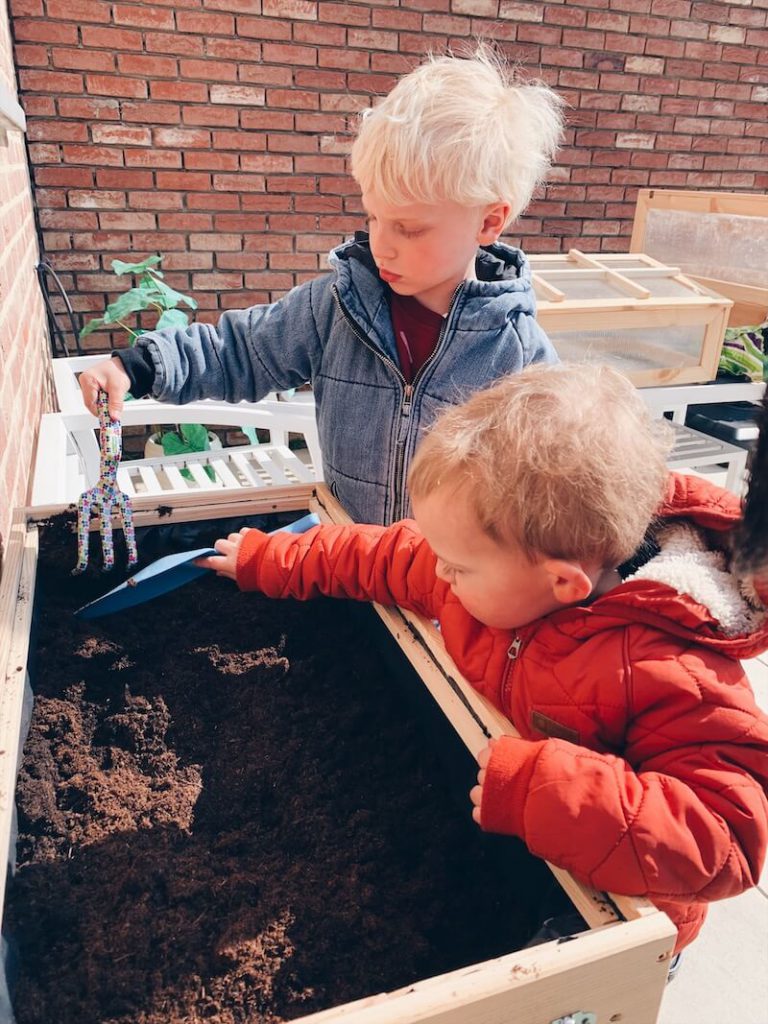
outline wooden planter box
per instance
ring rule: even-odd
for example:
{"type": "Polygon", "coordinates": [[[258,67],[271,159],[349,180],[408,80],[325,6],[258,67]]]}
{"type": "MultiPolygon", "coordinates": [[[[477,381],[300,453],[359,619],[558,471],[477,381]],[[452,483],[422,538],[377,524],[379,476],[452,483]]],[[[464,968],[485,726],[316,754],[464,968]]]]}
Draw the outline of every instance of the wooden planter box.
{"type": "Polygon", "coordinates": [[[645,253],[679,267],[684,273],[705,286],[733,300],[729,326],[751,326],[761,323],[768,315],[768,263],[765,257],[768,246],[768,195],[706,191],[642,189],[638,195],[630,249],[633,253],[645,253]]]}
{"type": "Polygon", "coordinates": [[[606,362],[621,370],[638,387],[705,382],[715,378],[731,301],[682,275],[678,267],[666,265],[642,253],[609,254],[596,256],[572,250],[568,254],[529,257],[538,304],[537,318],[563,360],[606,362]]]}
{"type": "MultiPolygon", "coordinates": [[[[360,1000],[297,1019],[297,1024],[522,1024],[653,1024],[657,1019],[676,931],[667,917],[646,901],[594,892],[553,867],[555,875],[591,929],[575,938],[552,942],[422,981],[399,991],[373,994],[360,1000]]],[[[0,584],[0,801],[0,894],[3,890],[12,832],[11,824],[19,750],[21,710],[26,671],[37,558],[39,510],[19,510],[15,516],[0,584]]],[[[470,688],[445,653],[439,633],[428,622],[398,608],[376,609],[470,752],[475,753],[493,736],[514,731],[509,723],[470,688]]],[[[284,492],[277,501],[267,493],[248,502],[249,514],[310,507],[326,520],[342,522],[347,516],[321,485],[308,500],[305,488],[297,488],[292,502],[284,492]]],[[[202,518],[204,506],[195,509],[186,506],[162,510],[162,523],[202,518]]],[[[137,513],[137,523],[158,522],[160,508],[137,513]]]]}

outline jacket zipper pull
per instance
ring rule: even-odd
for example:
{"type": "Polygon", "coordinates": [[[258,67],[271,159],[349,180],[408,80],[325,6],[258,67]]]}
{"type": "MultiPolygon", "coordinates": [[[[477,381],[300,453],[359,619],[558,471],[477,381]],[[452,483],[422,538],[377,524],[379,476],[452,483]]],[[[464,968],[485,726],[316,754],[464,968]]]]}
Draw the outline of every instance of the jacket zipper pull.
{"type": "Polygon", "coordinates": [[[516,637],[512,642],[507,652],[507,657],[511,660],[516,660],[520,652],[522,644],[522,640],[520,637],[516,637]]]}
{"type": "Polygon", "coordinates": [[[404,392],[403,415],[409,415],[410,413],[413,390],[413,386],[410,384],[405,384],[404,392]]]}

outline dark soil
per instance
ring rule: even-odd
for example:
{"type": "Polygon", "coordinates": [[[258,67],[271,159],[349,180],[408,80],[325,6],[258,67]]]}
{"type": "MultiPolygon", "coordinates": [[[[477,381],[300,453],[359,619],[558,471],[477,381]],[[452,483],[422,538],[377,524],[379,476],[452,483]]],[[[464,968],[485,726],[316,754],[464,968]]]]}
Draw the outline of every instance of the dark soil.
{"type": "MultiPolygon", "coordinates": [[[[71,612],[124,579],[124,557],[118,549],[116,572],[72,577],[76,542],[61,519],[42,530],[32,677],[36,701],[18,786],[19,827],[18,870],[9,890],[5,924],[20,957],[15,1002],[18,1024],[147,1024],[279,1022],[519,949],[534,922],[516,901],[511,859],[521,852],[483,835],[472,825],[467,794],[475,775],[471,761],[451,753],[453,771],[440,756],[453,742],[406,697],[423,685],[385,652],[394,648],[371,609],[334,601],[278,602],[239,593],[230,582],[207,576],[154,602],[92,622],[79,622],[71,612]]],[[[161,555],[155,535],[142,544],[145,560],[161,555]]],[[[186,548],[210,543],[206,536],[186,548]]]]}

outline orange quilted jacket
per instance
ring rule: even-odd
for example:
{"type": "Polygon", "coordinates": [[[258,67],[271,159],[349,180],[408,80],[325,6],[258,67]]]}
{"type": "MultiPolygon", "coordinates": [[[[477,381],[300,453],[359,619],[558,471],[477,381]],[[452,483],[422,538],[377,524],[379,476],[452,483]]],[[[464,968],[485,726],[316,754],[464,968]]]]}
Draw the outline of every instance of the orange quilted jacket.
{"type": "Polygon", "coordinates": [[[302,535],[247,533],[240,548],[237,577],[239,586],[277,597],[310,598],[321,594],[397,604],[439,620],[447,649],[466,678],[512,720],[522,738],[504,737],[496,744],[488,768],[481,812],[484,829],[521,836],[531,851],[600,890],[649,898],[678,926],[678,950],[694,939],[704,920],[707,902],[734,895],[757,884],[768,840],[768,719],[758,708],[738,659],[768,650],[768,622],[764,610],[743,603],[734,581],[704,538],[730,530],[740,516],[737,498],[699,479],[672,475],[659,520],[683,533],[633,577],[584,606],[566,608],[513,632],[485,627],[467,614],[435,572],[435,557],[412,521],[390,526],[318,527],[302,535]]]}

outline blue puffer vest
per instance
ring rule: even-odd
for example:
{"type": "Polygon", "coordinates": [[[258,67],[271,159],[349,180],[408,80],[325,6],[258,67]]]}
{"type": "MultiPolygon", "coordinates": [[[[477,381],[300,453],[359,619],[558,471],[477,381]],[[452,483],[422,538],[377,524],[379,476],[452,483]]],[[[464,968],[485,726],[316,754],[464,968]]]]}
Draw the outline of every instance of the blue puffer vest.
{"type": "Polygon", "coordinates": [[[535,302],[528,263],[522,252],[500,243],[478,250],[476,278],[457,287],[435,351],[409,385],[399,370],[388,300],[389,288],[381,282],[364,235],[330,253],[331,273],[296,287],[276,303],[223,314],[216,328],[202,323],[145,334],[137,342],[155,367],[152,395],[162,401],[184,403],[204,398],[256,401],[270,391],[283,391],[311,381],[314,389],[326,482],[355,521],[388,524],[410,514],[404,480],[421,432],[444,406],[458,403],[474,391],[535,361],[556,362],[554,349],[535,320],[535,302]]]}

